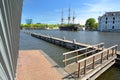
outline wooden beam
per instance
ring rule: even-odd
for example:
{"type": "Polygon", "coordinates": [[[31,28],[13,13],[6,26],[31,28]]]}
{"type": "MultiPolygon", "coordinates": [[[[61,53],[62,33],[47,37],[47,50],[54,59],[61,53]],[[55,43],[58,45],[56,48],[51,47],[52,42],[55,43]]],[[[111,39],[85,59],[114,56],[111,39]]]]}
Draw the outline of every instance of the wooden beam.
{"type": "Polygon", "coordinates": [[[93,62],[92,67],[94,70],[95,66],[95,56],[93,56],[93,62]]]}
{"type": "Polygon", "coordinates": [[[78,78],[79,78],[81,74],[80,69],[80,63],[78,63],[78,78]]]}
{"type": "Polygon", "coordinates": [[[107,61],[109,58],[109,48],[107,51],[107,61]]]}
{"type": "Polygon", "coordinates": [[[101,55],[101,65],[103,62],[103,53],[105,52],[102,52],[101,55]]]}
{"type": "Polygon", "coordinates": [[[65,59],[64,66],[66,66],[66,55],[64,55],[64,61],[65,59]]]}
{"type": "MultiPolygon", "coordinates": [[[[85,49],[85,53],[87,53],[88,49],[85,49]]],[[[87,54],[85,54],[85,57],[87,57],[87,54]]]]}
{"type": "MultiPolygon", "coordinates": [[[[76,56],[78,56],[78,51],[77,53],[76,51],[76,56]]],[[[78,61],[78,57],[76,59],[76,63],[78,61]]]]}
{"type": "Polygon", "coordinates": [[[84,62],[84,76],[86,73],[86,59],[84,62]]]}

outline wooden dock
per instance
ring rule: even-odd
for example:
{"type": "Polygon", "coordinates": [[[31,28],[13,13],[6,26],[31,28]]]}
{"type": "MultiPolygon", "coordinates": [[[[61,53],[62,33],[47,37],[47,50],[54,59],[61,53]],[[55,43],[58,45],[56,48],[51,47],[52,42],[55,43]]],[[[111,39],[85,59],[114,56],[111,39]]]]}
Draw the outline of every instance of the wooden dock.
{"type": "Polygon", "coordinates": [[[104,43],[101,43],[93,45],[85,44],[74,41],[76,40],[71,41],[67,40],[54,37],[48,35],[38,34],[39,33],[26,32],[26,33],[31,35],[32,36],[54,44],[73,50],[73,51],[68,52],[64,53],[63,54],[64,59],[63,61],[65,66],[64,69],[67,73],[75,79],[86,80],[93,80],[97,78],[99,76],[105,71],[109,68],[115,63],[115,59],[117,58],[117,45],[115,45],[109,48],[104,48],[104,43]]]}
{"type": "Polygon", "coordinates": [[[41,51],[37,50],[22,50],[18,52],[20,53],[19,54],[17,68],[17,73],[16,80],[62,80],[63,77],[56,69],[47,59],[43,54],[44,53],[40,50],[41,51]]]}
{"type": "Polygon", "coordinates": [[[90,53],[88,52],[93,52],[92,50],[81,54],[75,55],[74,57],[66,58],[65,55],[74,54],[74,52],[77,52],[83,50],[83,49],[76,50],[71,52],[63,53],[64,58],[65,57],[63,61],[65,64],[65,68],[64,68],[66,72],[67,72],[75,78],[77,78],[81,80],[86,80],[90,79],[88,80],[93,80],[97,78],[99,76],[110,67],[115,63],[115,59],[117,58],[117,45],[111,47],[110,48],[104,49],[98,52],[88,56],[86,56],[82,59],[79,59],[78,61],[78,57],[82,56],[80,55],[85,55],[90,53]],[[66,62],[73,59],[73,58],[77,60],[73,62],[72,62],[68,64],[66,62]]]}
{"type": "Polygon", "coordinates": [[[47,35],[39,34],[41,33],[36,33],[25,31],[25,33],[30,34],[30,35],[39,39],[41,39],[48,42],[61,46],[68,49],[74,50],[86,47],[90,46],[92,45],[80,43],[75,41],[76,40],[71,41],[63,39],[65,38],[62,39],[51,36],[47,35]]]}

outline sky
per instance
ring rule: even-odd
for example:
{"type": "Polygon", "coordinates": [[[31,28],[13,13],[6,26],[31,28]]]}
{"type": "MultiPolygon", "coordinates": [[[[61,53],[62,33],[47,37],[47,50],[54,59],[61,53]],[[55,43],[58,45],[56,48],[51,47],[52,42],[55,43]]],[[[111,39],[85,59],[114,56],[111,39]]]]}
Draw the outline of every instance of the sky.
{"type": "Polygon", "coordinates": [[[22,14],[22,18],[21,23],[25,24],[26,23],[26,19],[33,19],[33,23],[39,23],[56,24],[60,24],[61,22],[61,13],[63,8],[63,12],[64,22],[67,22],[68,13],[68,9],[70,5],[71,11],[71,17],[73,16],[73,12],[75,12],[75,23],[78,23],[84,25],[86,20],[89,18],[95,18],[97,22],[98,17],[103,15],[104,14],[106,13],[104,12],[120,11],[120,0],[24,0],[23,3],[22,14]]]}

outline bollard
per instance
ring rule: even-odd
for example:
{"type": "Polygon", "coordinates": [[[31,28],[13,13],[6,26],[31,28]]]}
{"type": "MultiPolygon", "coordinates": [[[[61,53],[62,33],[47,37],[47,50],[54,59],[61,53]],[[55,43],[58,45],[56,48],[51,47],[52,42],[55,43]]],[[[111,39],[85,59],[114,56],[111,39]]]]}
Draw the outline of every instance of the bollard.
{"type": "Polygon", "coordinates": [[[48,33],[47,35],[49,37],[50,37],[48,33]]]}
{"type": "Polygon", "coordinates": [[[76,43],[76,41],[77,40],[73,39],[73,43],[76,43]]]}
{"type": "Polygon", "coordinates": [[[65,36],[64,35],[63,40],[65,40],[65,36]]]}

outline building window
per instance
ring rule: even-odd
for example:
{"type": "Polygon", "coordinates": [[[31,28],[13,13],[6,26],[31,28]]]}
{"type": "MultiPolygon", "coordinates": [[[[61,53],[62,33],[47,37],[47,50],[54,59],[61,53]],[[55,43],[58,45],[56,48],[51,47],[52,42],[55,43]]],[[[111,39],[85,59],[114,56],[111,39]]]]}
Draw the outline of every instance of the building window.
{"type": "Polygon", "coordinates": [[[115,13],[113,13],[112,16],[115,16],[115,13]]]}
{"type": "Polygon", "coordinates": [[[113,20],[115,20],[115,17],[113,17],[113,20]]]}
{"type": "Polygon", "coordinates": [[[108,19],[106,16],[106,21],[108,19]]]}
{"type": "Polygon", "coordinates": [[[112,26],[112,29],[114,29],[114,26],[112,26]]]}
{"type": "Polygon", "coordinates": [[[107,24],[107,20],[105,23],[107,24]]]}
{"type": "Polygon", "coordinates": [[[115,23],[113,20],[113,25],[115,23]]]}

